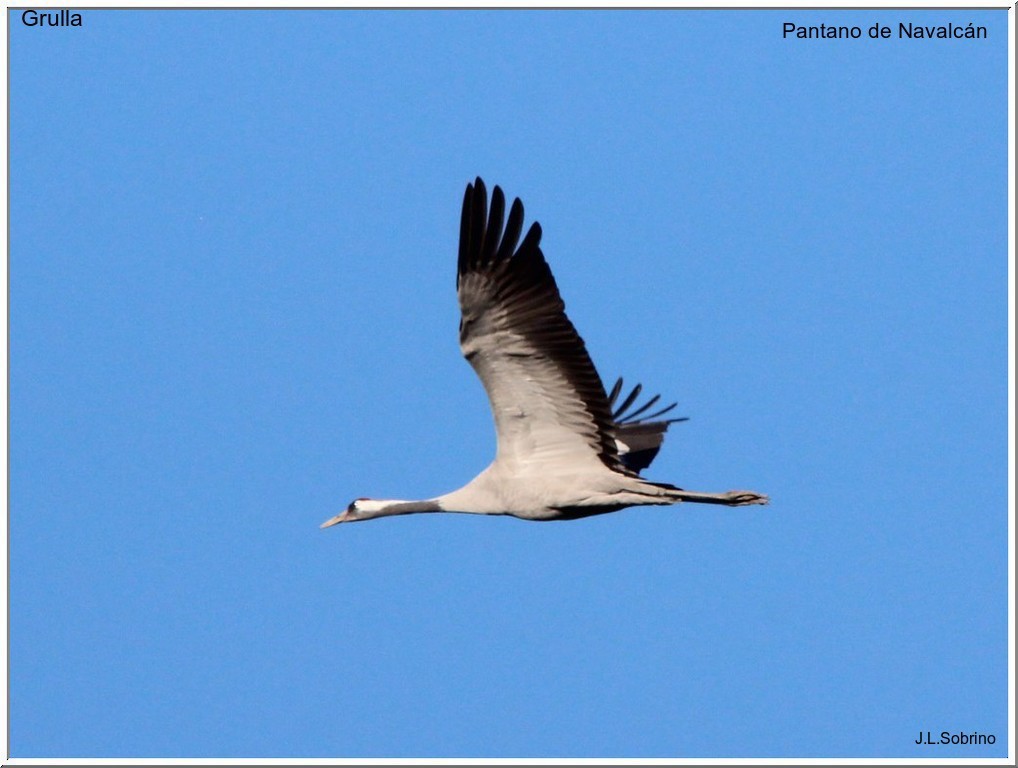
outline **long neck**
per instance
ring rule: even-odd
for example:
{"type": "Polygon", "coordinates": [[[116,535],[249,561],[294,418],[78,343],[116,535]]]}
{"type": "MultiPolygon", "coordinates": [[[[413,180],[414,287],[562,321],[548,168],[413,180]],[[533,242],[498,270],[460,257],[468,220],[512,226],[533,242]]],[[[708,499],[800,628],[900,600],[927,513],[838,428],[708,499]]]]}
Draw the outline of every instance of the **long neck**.
{"type": "Polygon", "coordinates": [[[438,512],[499,515],[507,513],[501,503],[472,484],[463,488],[431,499],[415,501],[395,500],[359,500],[357,520],[371,519],[377,517],[428,512],[438,512]]]}
{"type": "Polygon", "coordinates": [[[357,505],[358,511],[357,520],[366,520],[378,517],[428,512],[439,512],[444,510],[436,500],[407,501],[403,500],[360,500],[357,505]]]}

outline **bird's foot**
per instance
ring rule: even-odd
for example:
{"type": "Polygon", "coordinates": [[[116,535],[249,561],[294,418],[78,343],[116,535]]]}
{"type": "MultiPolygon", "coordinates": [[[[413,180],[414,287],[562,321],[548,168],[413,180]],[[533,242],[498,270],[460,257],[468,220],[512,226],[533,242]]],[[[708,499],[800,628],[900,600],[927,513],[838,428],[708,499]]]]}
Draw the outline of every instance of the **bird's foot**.
{"type": "Polygon", "coordinates": [[[769,504],[769,496],[748,491],[729,491],[726,495],[726,504],[731,506],[764,505],[769,504]]]}

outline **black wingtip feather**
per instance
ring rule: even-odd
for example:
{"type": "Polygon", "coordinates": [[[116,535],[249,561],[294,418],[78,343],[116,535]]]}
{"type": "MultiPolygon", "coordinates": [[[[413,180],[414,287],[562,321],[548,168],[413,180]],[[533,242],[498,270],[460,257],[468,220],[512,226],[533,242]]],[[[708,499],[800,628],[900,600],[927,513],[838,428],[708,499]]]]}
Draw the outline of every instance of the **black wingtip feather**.
{"type": "Polygon", "coordinates": [[[642,390],[642,385],[638,383],[624,401],[615,412],[615,417],[617,418],[627,410],[637,398],[642,390]]]}
{"type": "Polygon", "coordinates": [[[523,241],[518,248],[518,252],[528,252],[532,250],[536,250],[539,246],[542,235],[542,230],[539,222],[534,222],[528,231],[523,241]]]}
{"type": "Polygon", "coordinates": [[[487,221],[487,192],[483,181],[478,177],[475,182],[472,203],[469,251],[470,251],[470,264],[472,268],[477,266],[481,252],[487,221]]]}
{"type": "Polygon", "coordinates": [[[486,185],[479,175],[472,183],[468,183],[465,190],[461,218],[457,282],[462,274],[511,259],[515,254],[525,252],[528,257],[540,253],[538,248],[542,233],[540,225],[536,222],[532,224],[523,242],[519,244],[524,222],[524,206],[519,198],[514,199],[507,218],[505,214],[505,194],[497,184],[493,187],[489,206],[486,185]]]}
{"type": "MultiPolygon", "coordinates": [[[[615,403],[623,389],[623,379],[619,376],[609,396],[609,404],[612,409],[612,418],[616,425],[620,426],[642,424],[648,423],[671,411],[678,405],[674,402],[649,414],[645,412],[660,402],[660,395],[655,395],[634,410],[628,411],[636,401],[642,390],[642,385],[636,385],[621,405],[615,408],[615,403]]],[[[688,416],[664,420],[669,424],[688,420],[688,416]]]]}
{"type": "Polygon", "coordinates": [[[608,396],[609,406],[613,406],[622,388],[623,384],[623,378],[619,377],[616,381],[609,395],[608,396]]]}
{"type": "Polygon", "coordinates": [[[499,262],[509,259],[516,250],[516,246],[522,230],[524,215],[523,205],[519,198],[515,198],[512,204],[495,260],[499,262]]]}
{"type": "Polygon", "coordinates": [[[461,214],[461,222],[458,255],[456,284],[459,288],[459,276],[468,271],[471,256],[470,237],[472,226],[472,220],[474,185],[468,184],[465,191],[461,214]]]}
{"type": "MultiPolygon", "coordinates": [[[[662,415],[671,411],[678,405],[674,402],[666,407],[653,413],[643,417],[644,421],[658,418],[662,415]]],[[[688,417],[680,417],[670,420],[674,422],[689,420],[688,417]]]]}
{"type": "Polygon", "coordinates": [[[655,395],[642,406],[627,415],[627,420],[634,420],[642,413],[654,406],[660,399],[660,394],[655,395]]]}
{"type": "Polygon", "coordinates": [[[485,234],[479,261],[482,266],[491,263],[499,245],[502,233],[504,212],[505,197],[500,187],[496,185],[493,190],[488,215],[488,229],[485,234]]]}

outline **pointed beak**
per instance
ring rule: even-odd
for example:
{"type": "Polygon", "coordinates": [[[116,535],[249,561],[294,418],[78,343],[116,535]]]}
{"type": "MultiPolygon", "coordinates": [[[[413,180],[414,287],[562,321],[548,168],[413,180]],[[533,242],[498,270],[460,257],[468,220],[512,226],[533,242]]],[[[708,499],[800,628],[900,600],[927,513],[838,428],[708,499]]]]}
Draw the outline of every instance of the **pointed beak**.
{"type": "Polygon", "coordinates": [[[345,511],[338,515],[327,520],[319,526],[323,529],[330,527],[343,522],[347,520],[347,514],[349,514],[345,511]]]}

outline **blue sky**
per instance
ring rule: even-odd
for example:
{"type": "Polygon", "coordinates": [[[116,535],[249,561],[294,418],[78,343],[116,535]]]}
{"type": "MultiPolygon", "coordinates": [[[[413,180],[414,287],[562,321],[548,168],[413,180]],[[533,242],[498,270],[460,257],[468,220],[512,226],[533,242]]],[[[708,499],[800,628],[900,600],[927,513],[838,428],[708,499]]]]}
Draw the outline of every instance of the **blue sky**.
{"type": "Polygon", "coordinates": [[[82,29],[28,29],[10,12],[10,753],[16,757],[102,756],[999,757],[1007,755],[1007,12],[851,12],[333,12],[85,11],[82,29]],[[772,495],[770,508],[641,508],[566,524],[428,514],[318,530],[356,496],[424,498],[461,486],[493,458],[493,429],[483,389],[458,352],[454,269],[462,188],[477,175],[525,201],[572,317],[605,381],[622,375],[679,402],[683,416],[647,476],[697,490],[754,489],[772,495]],[[985,24],[986,41],[783,41],[781,24],[985,24]],[[916,746],[919,731],[994,734],[993,746],[916,746]]]}

